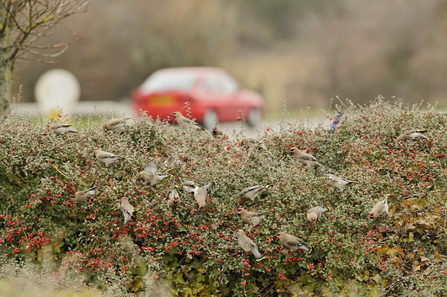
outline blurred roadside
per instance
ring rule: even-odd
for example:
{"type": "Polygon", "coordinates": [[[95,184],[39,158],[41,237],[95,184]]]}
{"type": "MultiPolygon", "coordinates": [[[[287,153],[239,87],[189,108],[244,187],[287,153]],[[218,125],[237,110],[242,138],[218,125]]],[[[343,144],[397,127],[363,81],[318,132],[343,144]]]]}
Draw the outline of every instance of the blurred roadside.
{"type": "MultiPolygon", "coordinates": [[[[366,103],[380,93],[386,97],[396,96],[410,103],[439,101],[441,106],[446,105],[447,81],[447,0],[388,0],[366,1],[247,0],[235,1],[218,0],[214,1],[202,0],[181,1],[171,0],[130,1],[116,0],[97,0],[90,3],[87,12],[72,19],[70,28],[85,38],[70,47],[57,64],[41,64],[34,62],[25,62],[15,67],[13,93],[14,97],[22,84],[22,102],[34,102],[33,90],[38,77],[47,70],[55,68],[67,69],[77,77],[81,86],[81,101],[118,101],[129,94],[157,69],[168,67],[195,66],[215,66],[225,68],[243,85],[264,95],[269,109],[274,113],[282,110],[281,97],[287,98],[290,109],[311,108],[327,108],[331,97],[349,98],[355,103],[366,103]]],[[[60,32],[41,40],[42,45],[59,42],[68,38],[60,32]]]]}
{"type": "MultiPolygon", "coordinates": [[[[108,118],[117,117],[134,117],[136,115],[129,99],[123,99],[119,101],[82,101],[76,104],[71,114],[80,117],[90,117],[99,119],[100,117],[107,116],[108,118]]],[[[300,110],[286,111],[284,118],[284,122],[293,122],[297,121],[305,127],[312,128],[318,125],[330,126],[331,122],[323,113],[313,109],[314,110],[300,110]]],[[[272,130],[278,130],[283,117],[282,113],[268,112],[259,125],[251,128],[246,123],[243,127],[243,135],[247,137],[252,137],[261,136],[267,127],[272,130]]],[[[242,127],[241,122],[233,122],[218,123],[218,128],[231,138],[237,135],[241,135],[242,127]]],[[[21,103],[13,105],[12,114],[40,113],[41,111],[36,103],[21,103]]]]}
{"type": "MultiPolygon", "coordinates": [[[[131,103],[129,99],[123,99],[119,101],[84,101],[78,102],[73,106],[73,110],[69,112],[71,115],[84,116],[98,116],[107,114],[114,117],[133,116],[134,112],[131,103]]],[[[21,114],[37,112],[41,111],[37,103],[21,103],[13,105],[13,113],[21,114]]]]}

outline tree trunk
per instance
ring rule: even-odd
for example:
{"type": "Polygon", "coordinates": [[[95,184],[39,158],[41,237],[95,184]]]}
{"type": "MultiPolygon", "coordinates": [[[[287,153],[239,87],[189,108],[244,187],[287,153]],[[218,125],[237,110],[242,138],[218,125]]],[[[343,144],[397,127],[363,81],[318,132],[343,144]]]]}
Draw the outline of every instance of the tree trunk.
{"type": "MultiPolygon", "coordinates": [[[[11,66],[9,63],[3,64],[5,63],[1,63],[0,68],[0,75],[1,79],[0,80],[0,118],[4,117],[10,113],[11,106],[10,101],[11,90],[12,78],[12,73],[11,66]]],[[[0,55],[0,60],[3,60],[3,52],[1,56],[0,55]]]]}
{"type": "Polygon", "coordinates": [[[9,48],[11,41],[11,29],[8,24],[8,22],[5,18],[6,14],[5,8],[2,4],[0,7],[0,13],[3,18],[4,19],[0,18],[0,118],[4,117],[10,113],[11,105],[11,96],[12,74],[12,63],[9,59],[11,48],[9,48]]]}

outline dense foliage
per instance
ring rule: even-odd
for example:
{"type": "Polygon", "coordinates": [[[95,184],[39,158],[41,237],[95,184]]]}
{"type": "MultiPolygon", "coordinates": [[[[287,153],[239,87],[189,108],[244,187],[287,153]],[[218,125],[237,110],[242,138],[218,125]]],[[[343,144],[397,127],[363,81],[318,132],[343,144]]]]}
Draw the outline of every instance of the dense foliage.
{"type": "Polygon", "coordinates": [[[269,295],[357,291],[359,295],[409,295],[420,291],[426,296],[441,296],[447,292],[445,256],[447,252],[446,165],[445,113],[436,111],[434,107],[406,106],[400,101],[390,103],[378,98],[368,106],[355,106],[347,101],[333,135],[327,125],[308,127],[305,120],[284,122],[274,127],[264,127],[259,135],[270,152],[239,146],[245,129],[217,140],[195,129],[183,129],[142,116],[123,133],[104,132],[100,126],[88,123],[78,134],[49,135],[39,117],[10,117],[1,123],[0,134],[0,220],[5,227],[0,238],[1,256],[25,262],[51,262],[84,277],[85,284],[115,295],[148,291],[147,278],[167,280],[173,293],[183,296],[269,295]],[[167,197],[173,186],[194,179],[199,186],[214,180],[217,184],[210,189],[206,207],[199,210],[192,194],[181,193],[179,206],[172,212],[167,206],[167,197]],[[244,188],[258,184],[267,186],[255,202],[244,204],[245,209],[270,213],[258,228],[243,224],[237,212],[237,193],[244,188]],[[136,183],[135,177],[149,160],[157,160],[159,172],[174,175],[154,186],[144,182],[136,183]],[[313,253],[291,252],[283,248],[275,236],[279,231],[292,234],[312,245],[313,253]],[[242,228],[253,240],[267,259],[260,262],[238,247],[233,231],[242,228]],[[288,152],[293,145],[318,157],[324,168],[311,168],[300,165],[288,152]],[[342,192],[316,179],[322,173],[331,173],[358,182],[342,192]],[[95,158],[93,152],[100,146],[103,150],[130,157],[107,167],[95,158]],[[390,211],[375,221],[367,217],[372,207],[384,194],[389,194],[390,211]],[[306,210],[323,203],[334,208],[313,225],[307,222],[306,210]],[[395,139],[405,130],[428,129],[426,135],[431,141],[420,139],[410,142],[396,143],[395,139]],[[139,210],[130,223],[123,226],[124,218],[120,208],[120,197],[129,197],[129,202],[139,210]],[[75,202],[74,192],[87,188],[94,180],[98,186],[98,194],[86,203],[75,202]],[[187,152],[191,158],[187,161],[163,168],[162,161],[174,152],[187,152]]]}

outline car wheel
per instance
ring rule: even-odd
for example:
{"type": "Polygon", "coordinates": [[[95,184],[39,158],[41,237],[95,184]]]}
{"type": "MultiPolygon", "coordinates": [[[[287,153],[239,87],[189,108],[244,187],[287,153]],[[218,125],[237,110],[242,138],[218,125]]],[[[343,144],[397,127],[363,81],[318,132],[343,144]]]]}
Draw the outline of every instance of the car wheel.
{"type": "Polygon", "coordinates": [[[203,119],[203,123],[202,123],[204,128],[210,130],[218,123],[218,118],[216,112],[213,110],[207,110],[204,115],[203,119]]]}
{"type": "Polygon", "coordinates": [[[256,108],[251,108],[248,115],[248,120],[247,122],[250,127],[255,127],[259,125],[261,121],[261,112],[256,108]]]}

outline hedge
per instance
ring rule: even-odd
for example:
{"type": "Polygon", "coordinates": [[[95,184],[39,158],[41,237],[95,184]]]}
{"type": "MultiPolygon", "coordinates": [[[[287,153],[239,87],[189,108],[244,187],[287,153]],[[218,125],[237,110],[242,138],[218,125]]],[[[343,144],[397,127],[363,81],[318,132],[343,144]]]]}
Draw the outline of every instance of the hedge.
{"type": "MultiPolygon", "coordinates": [[[[401,99],[390,103],[379,96],[368,105],[358,106],[348,101],[339,102],[343,114],[336,118],[333,110],[326,111],[330,125],[308,126],[305,120],[282,122],[272,127],[263,127],[258,135],[269,151],[239,146],[246,133],[243,121],[240,130],[217,139],[193,128],[186,129],[142,115],[123,133],[104,130],[89,119],[82,129],[79,117],[70,121],[80,132],[61,135],[47,132],[45,120],[35,114],[9,116],[0,123],[0,221],[4,226],[0,239],[0,255],[4,261],[15,261],[17,265],[51,263],[54,270],[81,276],[86,287],[98,289],[104,295],[150,294],[152,284],[167,282],[166,294],[185,296],[286,296],[305,294],[336,294],[355,291],[360,295],[393,296],[421,294],[425,296],[445,296],[447,289],[445,256],[447,252],[446,164],[446,114],[429,105],[405,105],[401,99]],[[214,180],[216,185],[210,189],[206,206],[199,210],[193,194],[181,193],[179,206],[172,212],[166,203],[171,189],[186,180],[194,180],[199,186],[214,180]],[[245,204],[244,209],[270,213],[259,227],[254,227],[242,222],[238,214],[237,195],[242,189],[255,185],[269,185],[256,200],[245,204]],[[290,252],[281,245],[275,235],[279,232],[293,234],[313,246],[312,253],[290,252]],[[153,186],[144,181],[136,182],[135,178],[149,160],[156,160],[159,173],[173,176],[153,186]],[[233,232],[242,228],[267,258],[260,262],[240,248],[233,232]],[[304,167],[288,153],[293,146],[306,150],[317,158],[323,167],[304,167]],[[357,182],[342,192],[320,181],[318,177],[326,172],[357,182]],[[96,148],[130,157],[108,166],[99,162],[93,154],[96,148]],[[307,223],[306,210],[323,203],[334,208],[314,224],[307,223]],[[368,217],[371,207],[388,193],[389,212],[374,221],[368,217]],[[432,141],[421,139],[399,143],[395,140],[403,131],[427,128],[426,136],[432,141]],[[74,198],[74,193],[90,186],[94,181],[98,187],[97,194],[89,202],[79,203],[74,198]],[[137,210],[130,223],[125,225],[120,206],[120,197],[126,197],[137,210]],[[178,151],[189,154],[188,161],[162,167],[163,160],[178,151]]],[[[57,122],[68,123],[67,115],[60,114],[57,122]]]]}

